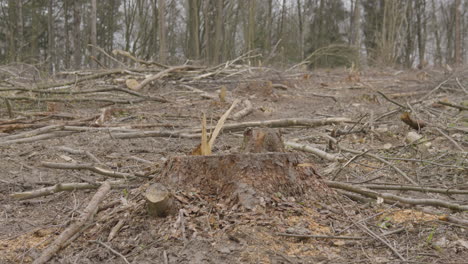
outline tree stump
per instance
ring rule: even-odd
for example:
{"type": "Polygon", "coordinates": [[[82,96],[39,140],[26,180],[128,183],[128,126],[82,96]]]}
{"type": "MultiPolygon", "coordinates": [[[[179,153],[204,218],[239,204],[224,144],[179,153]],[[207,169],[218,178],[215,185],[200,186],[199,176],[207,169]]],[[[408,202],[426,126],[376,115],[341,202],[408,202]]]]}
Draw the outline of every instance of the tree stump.
{"type": "Polygon", "coordinates": [[[322,182],[320,175],[316,173],[314,168],[296,153],[289,153],[271,152],[269,153],[256,153],[198,156],[182,156],[170,158],[166,163],[159,181],[176,189],[189,191],[198,190],[205,195],[209,195],[220,201],[226,201],[230,203],[238,203],[248,209],[252,209],[259,205],[263,206],[271,202],[272,198],[280,196],[287,197],[292,196],[297,198],[306,195],[321,199],[333,192],[322,182]]]}
{"type": "Polygon", "coordinates": [[[144,195],[146,199],[147,211],[150,216],[155,216],[162,217],[166,216],[171,208],[172,204],[172,198],[170,193],[165,186],[159,183],[154,183],[148,187],[144,195]]]}

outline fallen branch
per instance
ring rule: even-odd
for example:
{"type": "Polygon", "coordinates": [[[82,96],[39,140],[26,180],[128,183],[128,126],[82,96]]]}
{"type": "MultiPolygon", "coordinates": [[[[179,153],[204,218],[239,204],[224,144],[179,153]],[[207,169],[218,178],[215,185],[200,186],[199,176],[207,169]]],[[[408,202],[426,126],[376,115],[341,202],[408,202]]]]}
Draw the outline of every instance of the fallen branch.
{"type": "Polygon", "coordinates": [[[243,101],[243,102],[245,106],[246,107],[232,115],[231,119],[236,120],[236,121],[248,115],[254,110],[251,102],[247,99],[243,101]]]}
{"type": "Polygon", "coordinates": [[[462,89],[465,94],[468,94],[467,90],[465,88],[460,82],[458,78],[455,78],[457,83],[461,89],[462,89]]]}
{"type": "Polygon", "coordinates": [[[64,126],[60,125],[49,125],[51,126],[46,126],[42,127],[32,130],[8,136],[2,137],[2,141],[13,140],[23,138],[29,138],[38,135],[48,133],[54,131],[56,131],[63,130],[64,126]]]}
{"type": "Polygon", "coordinates": [[[181,66],[177,66],[169,68],[158,73],[149,77],[142,81],[139,85],[134,88],[134,90],[139,90],[141,89],[153,81],[160,79],[168,75],[172,72],[184,70],[194,69],[198,69],[199,67],[192,66],[188,65],[183,65],[181,66]]]}
{"type": "MultiPolygon", "coordinates": [[[[102,184],[102,182],[98,182],[96,183],[60,183],[53,186],[43,188],[24,192],[19,192],[10,194],[10,197],[15,199],[22,200],[31,199],[39,197],[46,196],[61,192],[68,191],[82,190],[89,189],[95,189],[99,188],[102,184]]],[[[115,181],[109,182],[112,188],[117,188],[125,183],[122,181],[115,181]]]]}
{"type": "Polygon", "coordinates": [[[215,94],[206,92],[202,90],[196,88],[188,85],[182,85],[182,87],[186,88],[194,92],[199,93],[202,98],[210,99],[214,100],[218,100],[219,96],[215,94]]]}
{"type": "Polygon", "coordinates": [[[23,97],[4,97],[10,100],[15,100],[37,102],[99,102],[117,104],[134,104],[147,101],[154,101],[161,102],[165,103],[170,101],[163,98],[155,97],[147,97],[133,100],[127,99],[119,99],[97,98],[43,98],[23,97]]]}
{"type": "Polygon", "coordinates": [[[356,225],[366,232],[372,237],[380,241],[394,252],[403,262],[407,262],[407,261],[392,245],[387,241],[372,231],[366,226],[360,223],[356,225]]]}
{"type": "Polygon", "coordinates": [[[334,181],[326,181],[325,183],[330,187],[344,190],[360,194],[364,196],[369,197],[376,199],[380,197],[386,200],[391,200],[413,205],[425,205],[437,207],[442,207],[457,211],[464,211],[468,210],[468,206],[464,205],[457,204],[437,199],[421,199],[407,198],[392,194],[388,193],[379,193],[366,188],[363,188],[352,185],[334,181]]]}
{"type": "Polygon", "coordinates": [[[59,147],[57,147],[57,149],[71,154],[85,155],[96,163],[101,165],[104,164],[91,153],[91,152],[83,150],[78,150],[63,146],[59,147]]]}
{"type": "Polygon", "coordinates": [[[87,170],[106,176],[116,178],[133,179],[137,176],[128,173],[124,173],[120,172],[112,171],[97,167],[98,166],[93,166],[93,164],[77,164],[59,163],[45,162],[41,162],[42,166],[47,168],[62,169],[68,169],[87,170]]]}
{"type": "MultiPolygon", "coordinates": [[[[415,181],[410,178],[407,174],[391,163],[383,158],[380,157],[376,155],[366,152],[362,152],[350,149],[344,148],[338,145],[339,149],[340,149],[343,151],[344,151],[356,154],[361,155],[367,156],[377,160],[391,167],[406,180],[415,185],[418,185],[415,181]]],[[[335,142],[333,143],[336,143],[336,139],[335,142]]]]}
{"type": "Polygon", "coordinates": [[[418,102],[422,102],[428,98],[429,98],[430,95],[439,89],[446,83],[451,79],[449,78],[445,80],[440,83],[433,89],[425,95],[418,100],[418,102]]]}
{"type": "Polygon", "coordinates": [[[291,147],[293,149],[312,153],[316,155],[321,158],[331,161],[337,161],[341,162],[345,160],[343,159],[345,158],[334,155],[308,145],[296,143],[295,142],[287,141],[288,142],[284,142],[285,146],[291,147]]]}
{"type": "Polygon", "coordinates": [[[409,108],[391,99],[386,95],[383,93],[379,91],[376,92],[381,95],[383,98],[392,103],[404,109],[408,109],[409,108]]]}
{"type": "Polygon", "coordinates": [[[268,127],[272,128],[287,127],[297,126],[310,127],[315,127],[343,123],[349,123],[354,122],[350,118],[338,117],[332,117],[334,118],[312,119],[299,118],[295,119],[291,118],[292,119],[283,119],[260,121],[244,122],[242,123],[228,124],[223,127],[223,131],[239,131],[243,130],[248,127],[268,127]]]}
{"type": "Polygon", "coordinates": [[[410,191],[425,192],[432,193],[451,194],[468,194],[468,190],[463,190],[453,189],[424,187],[416,186],[394,185],[386,185],[370,184],[366,184],[364,185],[360,185],[363,187],[375,190],[391,190],[410,191]]]}
{"type": "Polygon", "coordinates": [[[464,110],[468,110],[468,107],[462,106],[463,105],[458,105],[442,101],[438,101],[437,103],[447,106],[455,108],[460,110],[460,111],[464,110]]]}
{"type": "Polygon", "coordinates": [[[276,233],[277,236],[293,237],[302,238],[314,238],[329,239],[333,239],[352,240],[361,240],[365,238],[363,237],[343,236],[324,235],[304,235],[298,234],[280,233],[276,233]]]}
{"type": "Polygon", "coordinates": [[[104,198],[106,194],[110,191],[111,187],[110,182],[104,182],[101,186],[97,191],[91,200],[88,205],[84,210],[82,215],[72,224],[57,237],[42,253],[40,257],[34,260],[33,264],[40,264],[48,262],[74,234],[76,234],[93,216],[96,212],[100,203],[104,198]]]}
{"type": "Polygon", "coordinates": [[[124,74],[129,73],[125,70],[119,69],[116,69],[112,70],[98,73],[83,77],[78,79],[60,83],[47,84],[43,85],[40,85],[36,88],[41,89],[46,89],[71,85],[75,85],[82,82],[90,80],[97,79],[111,75],[116,74],[124,74]]]}
{"type": "Polygon", "coordinates": [[[435,129],[443,136],[449,140],[454,146],[462,152],[466,151],[453,139],[453,138],[446,134],[440,129],[436,127],[435,129]]]}
{"type": "MultiPolygon", "coordinates": [[[[241,131],[248,127],[269,127],[273,128],[297,126],[302,127],[315,127],[346,122],[350,123],[352,120],[348,118],[340,117],[335,118],[313,119],[306,119],[302,118],[296,119],[282,119],[262,121],[256,121],[228,124],[223,126],[223,132],[241,131]]],[[[199,137],[201,136],[194,133],[201,133],[201,129],[197,128],[196,129],[180,131],[147,131],[124,133],[115,133],[111,135],[115,138],[131,138],[154,137],[185,137],[190,138],[199,137]]],[[[211,130],[215,128],[214,127],[207,128],[211,130]]]]}
{"type": "Polygon", "coordinates": [[[130,263],[126,258],[126,257],[119,252],[113,249],[113,248],[106,244],[98,240],[92,240],[89,242],[93,242],[98,244],[106,248],[114,254],[118,256],[123,259],[123,260],[126,264],[130,264],[130,263]]]}
{"type": "Polygon", "coordinates": [[[20,143],[29,143],[47,139],[63,137],[76,133],[77,132],[67,131],[57,131],[51,133],[43,134],[27,138],[23,138],[19,139],[4,141],[0,141],[0,146],[3,145],[15,144],[20,143]]]}
{"type": "Polygon", "coordinates": [[[306,94],[318,97],[326,98],[330,98],[331,99],[335,102],[337,102],[337,100],[335,96],[320,94],[309,92],[306,94]]]}

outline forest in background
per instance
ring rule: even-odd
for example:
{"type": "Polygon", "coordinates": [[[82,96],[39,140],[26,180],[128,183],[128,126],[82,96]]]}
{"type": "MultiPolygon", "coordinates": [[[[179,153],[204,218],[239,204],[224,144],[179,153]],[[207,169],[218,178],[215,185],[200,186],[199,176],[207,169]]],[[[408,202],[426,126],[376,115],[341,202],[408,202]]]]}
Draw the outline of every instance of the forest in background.
{"type": "Polygon", "coordinates": [[[116,49],[130,52],[133,56],[146,60],[152,60],[164,64],[181,64],[188,59],[197,64],[211,65],[235,58],[249,51],[255,52],[258,56],[250,62],[256,64],[282,66],[307,60],[314,66],[327,67],[356,64],[406,67],[455,65],[464,63],[468,28],[468,1],[458,0],[251,0],[110,0],[106,1],[60,0],[0,0],[0,63],[5,64],[18,62],[36,65],[40,69],[53,72],[66,69],[77,69],[85,67],[114,67],[113,63],[103,52],[110,53],[116,49]]]}

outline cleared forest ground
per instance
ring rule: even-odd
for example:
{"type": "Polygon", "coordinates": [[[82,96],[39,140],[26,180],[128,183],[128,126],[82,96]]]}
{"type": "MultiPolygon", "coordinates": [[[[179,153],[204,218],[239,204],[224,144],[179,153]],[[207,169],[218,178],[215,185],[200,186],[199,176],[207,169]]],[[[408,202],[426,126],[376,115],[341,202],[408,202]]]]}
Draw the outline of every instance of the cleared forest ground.
{"type": "Polygon", "coordinates": [[[3,66],[1,72],[0,95],[3,99],[0,115],[0,263],[31,263],[71,224],[78,220],[102,181],[110,179],[114,187],[99,204],[98,211],[54,257],[52,263],[397,263],[465,263],[468,256],[468,214],[467,109],[468,71],[462,69],[448,73],[436,70],[416,71],[398,71],[390,69],[366,69],[361,71],[345,69],[283,71],[228,63],[211,68],[189,66],[67,73],[45,80],[27,65],[3,66]],[[154,218],[147,215],[142,194],[150,183],[162,181],[161,174],[171,157],[189,155],[200,142],[201,114],[206,113],[209,127],[214,125],[236,98],[241,100],[214,145],[213,155],[239,153],[245,126],[267,126],[281,128],[288,153],[296,152],[313,167],[335,194],[335,200],[288,196],[278,193],[263,205],[250,210],[220,196],[206,195],[197,188],[174,190],[176,211],[164,218],[154,218]],[[72,191],[55,191],[44,187],[62,188],[70,183],[72,191]]]}

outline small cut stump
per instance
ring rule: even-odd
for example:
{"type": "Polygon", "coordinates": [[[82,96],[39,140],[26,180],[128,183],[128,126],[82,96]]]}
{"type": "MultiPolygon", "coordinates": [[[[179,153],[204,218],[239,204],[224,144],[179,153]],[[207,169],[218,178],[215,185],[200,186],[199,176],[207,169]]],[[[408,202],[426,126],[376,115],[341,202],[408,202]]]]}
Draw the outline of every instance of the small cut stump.
{"type": "Polygon", "coordinates": [[[296,153],[270,152],[266,153],[250,153],[204,156],[181,156],[170,158],[166,163],[159,180],[175,190],[196,191],[209,195],[218,201],[227,201],[231,204],[237,203],[248,209],[253,209],[258,205],[264,206],[272,202],[279,197],[291,197],[299,198],[305,195],[320,200],[332,192],[324,183],[313,167],[296,153]]]}

